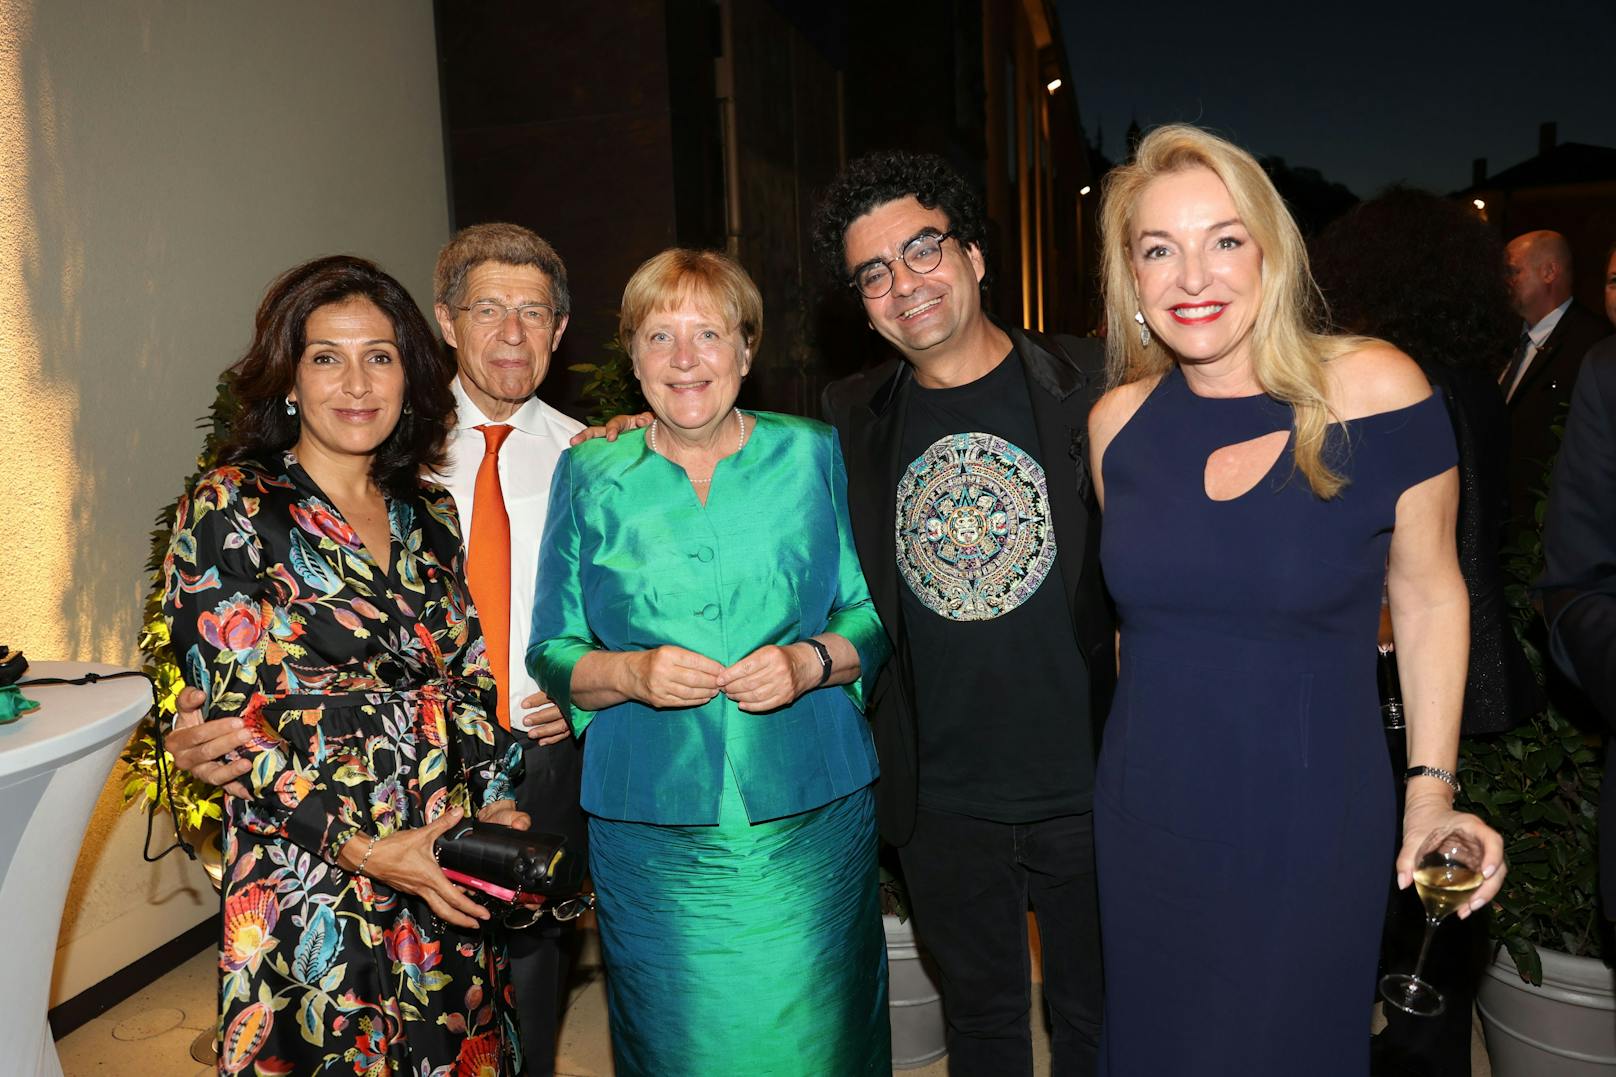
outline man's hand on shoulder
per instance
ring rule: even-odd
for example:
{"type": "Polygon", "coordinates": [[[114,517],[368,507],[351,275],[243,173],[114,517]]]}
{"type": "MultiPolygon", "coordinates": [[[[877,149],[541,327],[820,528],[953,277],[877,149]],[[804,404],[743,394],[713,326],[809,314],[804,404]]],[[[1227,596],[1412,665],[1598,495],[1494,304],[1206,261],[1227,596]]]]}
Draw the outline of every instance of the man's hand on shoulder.
{"type": "Polygon", "coordinates": [[[655,417],[648,411],[643,413],[614,416],[603,425],[587,427],[576,434],[569,440],[569,446],[575,446],[592,439],[602,437],[613,443],[620,435],[631,430],[648,427],[655,417]]]}
{"type": "Polygon", "coordinates": [[[240,798],[250,798],[251,792],[239,779],[251,769],[251,760],[239,752],[252,737],[238,717],[205,722],[201,713],[207,697],[198,689],[188,686],[179,695],[173,729],[164,738],[165,747],[174,757],[176,766],[201,782],[223,788],[227,794],[240,798]]]}

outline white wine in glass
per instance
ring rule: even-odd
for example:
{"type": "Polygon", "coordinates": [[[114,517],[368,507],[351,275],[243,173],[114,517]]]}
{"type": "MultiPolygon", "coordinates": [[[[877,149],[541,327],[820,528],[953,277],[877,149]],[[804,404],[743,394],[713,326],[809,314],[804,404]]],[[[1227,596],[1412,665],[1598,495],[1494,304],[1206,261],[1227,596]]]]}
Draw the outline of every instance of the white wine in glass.
{"type": "Polygon", "coordinates": [[[1479,842],[1461,830],[1434,834],[1422,844],[1413,877],[1416,890],[1425,908],[1426,926],[1413,974],[1388,974],[1381,979],[1379,987],[1382,998],[1388,1003],[1416,1016],[1438,1016],[1444,1011],[1445,1002],[1440,992],[1420,976],[1435,930],[1442,920],[1468,903],[1473,893],[1482,883],[1482,850],[1479,842]]]}

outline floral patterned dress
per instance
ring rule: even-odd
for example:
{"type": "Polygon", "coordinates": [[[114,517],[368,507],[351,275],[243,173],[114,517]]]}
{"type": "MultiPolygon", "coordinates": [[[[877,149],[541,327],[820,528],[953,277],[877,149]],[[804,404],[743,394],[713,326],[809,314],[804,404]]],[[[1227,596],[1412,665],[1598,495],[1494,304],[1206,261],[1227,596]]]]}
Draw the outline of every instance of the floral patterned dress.
{"type": "Polygon", "coordinates": [[[247,464],[210,470],[180,506],[166,564],[165,612],[186,682],[205,691],[209,719],[239,715],[252,733],[251,799],[225,798],[220,1073],[262,1076],[297,1073],[497,1075],[520,1069],[503,946],[481,933],[462,933],[435,920],[423,901],[337,867],[337,852],[357,833],[380,836],[433,821],[454,804],[469,811],[509,795],[522,766],[518,744],[490,719],[493,687],[480,632],[462,584],[462,546],[454,502],[443,488],[425,485],[414,499],[388,499],[392,564],[385,573],[290,452],[278,470],[247,464]]]}

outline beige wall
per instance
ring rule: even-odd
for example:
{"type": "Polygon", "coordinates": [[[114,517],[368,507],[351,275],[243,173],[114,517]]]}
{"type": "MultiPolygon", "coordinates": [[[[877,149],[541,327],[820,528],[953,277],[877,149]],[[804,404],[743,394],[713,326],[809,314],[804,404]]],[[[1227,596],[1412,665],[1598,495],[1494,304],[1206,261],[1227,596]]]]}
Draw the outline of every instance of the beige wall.
{"type": "MultiPolygon", "coordinates": [[[[275,272],[315,255],[347,250],[374,258],[427,302],[432,259],[448,228],[431,0],[0,0],[0,550],[0,640],[39,658],[134,662],[149,529],[193,462],[199,439],[193,424],[211,402],[216,375],[245,348],[257,299],[275,272]]],[[[172,859],[153,869],[139,861],[140,818],[122,813],[111,785],[95,811],[64,918],[53,1003],[81,990],[211,913],[217,904],[200,873],[172,859]]]]}

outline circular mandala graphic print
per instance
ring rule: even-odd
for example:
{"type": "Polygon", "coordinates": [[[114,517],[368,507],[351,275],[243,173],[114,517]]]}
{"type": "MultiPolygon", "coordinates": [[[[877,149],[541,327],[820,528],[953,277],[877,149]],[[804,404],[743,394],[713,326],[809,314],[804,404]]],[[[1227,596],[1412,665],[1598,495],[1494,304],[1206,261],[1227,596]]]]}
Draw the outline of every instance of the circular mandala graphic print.
{"type": "Polygon", "coordinates": [[[897,484],[896,551],[898,569],[912,593],[934,612],[953,620],[989,620],[1003,615],[1023,604],[1043,583],[1056,557],[1056,541],[1049,519],[1046,476],[1039,462],[1004,438],[981,433],[960,433],[937,440],[909,465],[897,484]]]}

